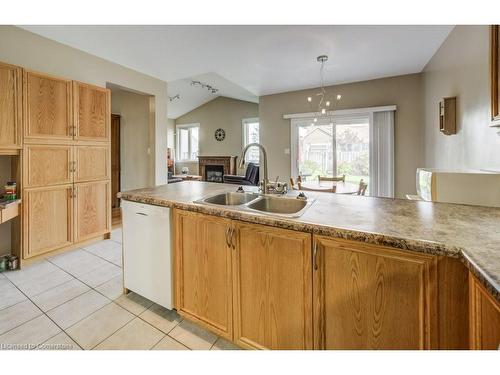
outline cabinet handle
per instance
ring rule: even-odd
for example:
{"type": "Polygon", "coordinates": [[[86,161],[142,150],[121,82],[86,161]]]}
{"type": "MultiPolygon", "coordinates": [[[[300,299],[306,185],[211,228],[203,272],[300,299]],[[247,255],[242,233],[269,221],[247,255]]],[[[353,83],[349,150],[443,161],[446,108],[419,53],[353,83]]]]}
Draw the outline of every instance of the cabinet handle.
{"type": "Polygon", "coordinates": [[[70,126],[69,128],[70,132],[70,136],[75,137],[76,135],[76,126],[70,126]]]}
{"type": "Polygon", "coordinates": [[[225,236],[226,240],[226,243],[228,247],[232,247],[231,246],[229,242],[229,235],[231,228],[232,227],[228,227],[226,230],[225,236]]]}
{"type": "Polygon", "coordinates": [[[314,241],[313,246],[313,266],[314,270],[317,270],[318,268],[317,258],[318,246],[316,241],[314,241]]]}
{"type": "Polygon", "coordinates": [[[71,161],[70,164],[70,172],[76,172],[76,161],[71,161]]]}
{"type": "Polygon", "coordinates": [[[235,235],[236,231],[233,227],[232,229],[231,238],[231,243],[233,250],[234,250],[236,246],[235,243],[236,239],[235,241],[235,235]]]}
{"type": "Polygon", "coordinates": [[[77,196],[78,188],[76,187],[74,187],[73,192],[73,197],[76,198],[77,196]]]}

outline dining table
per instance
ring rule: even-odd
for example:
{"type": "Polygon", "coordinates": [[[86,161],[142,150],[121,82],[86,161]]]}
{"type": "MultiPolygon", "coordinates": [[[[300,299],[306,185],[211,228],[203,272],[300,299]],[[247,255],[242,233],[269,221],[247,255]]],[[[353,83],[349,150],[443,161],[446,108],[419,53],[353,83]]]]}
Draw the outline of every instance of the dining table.
{"type": "Polygon", "coordinates": [[[301,186],[307,189],[313,189],[319,191],[323,191],[328,192],[332,190],[333,186],[336,186],[336,190],[335,193],[340,194],[356,194],[359,189],[359,184],[350,182],[336,181],[321,181],[315,180],[313,181],[305,181],[301,183],[301,186]]]}

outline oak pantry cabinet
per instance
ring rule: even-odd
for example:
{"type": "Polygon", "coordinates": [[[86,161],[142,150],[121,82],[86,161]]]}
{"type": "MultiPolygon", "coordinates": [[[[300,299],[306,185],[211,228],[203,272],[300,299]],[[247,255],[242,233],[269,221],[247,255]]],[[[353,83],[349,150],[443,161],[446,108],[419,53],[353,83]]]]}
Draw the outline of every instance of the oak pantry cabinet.
{"type": "Polygon", "coordinates": [[[23,154],[23,257],[30,258],[57,249],[109,233],[111,226],[110,172],[110,93],[107,89],[41,73],[24,70],[22,75],[23,154]]]}

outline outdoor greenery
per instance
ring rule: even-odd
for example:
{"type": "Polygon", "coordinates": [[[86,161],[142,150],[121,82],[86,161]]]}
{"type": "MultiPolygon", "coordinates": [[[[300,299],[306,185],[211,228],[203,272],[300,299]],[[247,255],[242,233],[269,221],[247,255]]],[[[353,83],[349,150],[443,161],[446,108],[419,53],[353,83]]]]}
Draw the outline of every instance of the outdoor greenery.
{"type": "Polygon", "coordinates": [[[368,153],[364,153],[354,160],[350,162],[342,162],[337,165],[338,174],[341,175],[343,174],[348,175],[354,175],[369,176],[369,158],[368,153]]]}
{"type": "Polygon", "coordinates": [[[369,152],[359,147],[366,142],[356,132],[349,128],[345,128],[336,133],[337,155],[337,170],[334,174],[332,171],[325,170],[321,163],[310,159],[304,160],[299,164],[299,169],[303,179],[308,180],[316,180],[318,175],[328,176],[333,174],[338,175],[346,175],[346,181],[357,183],[362,179],[367,183],[369,179],[369,152]],[[350,161],[343,160],[341,159],[350,159],[350,161]]]}

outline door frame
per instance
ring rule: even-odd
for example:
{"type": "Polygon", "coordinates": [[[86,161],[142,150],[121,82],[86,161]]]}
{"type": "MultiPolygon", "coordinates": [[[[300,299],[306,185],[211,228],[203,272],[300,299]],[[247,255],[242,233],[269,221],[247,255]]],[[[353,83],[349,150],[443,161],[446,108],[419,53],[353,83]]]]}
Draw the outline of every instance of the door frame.
{"type": "MultiPolygon", "coordinates": [[[[114,130],[113,132],[113,127],[115,120],[118,120],[117,137],[116,152],[118,156],[117,160],[118,168],[118,183],[117,187],[119,192],[121,188],[121,116],[117,114],[111,114],[111,145],[110,149],[111,153],[111,169],[110,173],[111,185],[111,191],[113,188],[114,173],[113,168],[113,136],[114,130]]],[[[112,214],[114,215],[120,212],[120,201],[119,199],[112,196],[111,198],[112,206],[112,214]],[[113,207],[114,202],[116,198],[118,204],[117,207],[113,207]]]]}

